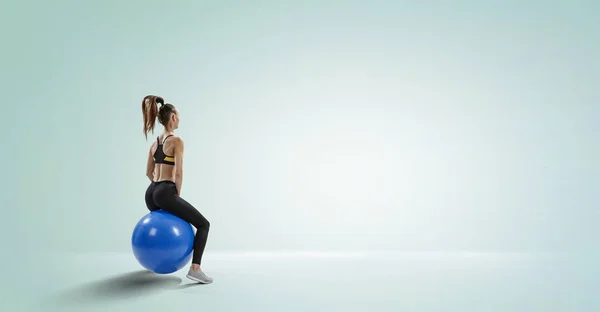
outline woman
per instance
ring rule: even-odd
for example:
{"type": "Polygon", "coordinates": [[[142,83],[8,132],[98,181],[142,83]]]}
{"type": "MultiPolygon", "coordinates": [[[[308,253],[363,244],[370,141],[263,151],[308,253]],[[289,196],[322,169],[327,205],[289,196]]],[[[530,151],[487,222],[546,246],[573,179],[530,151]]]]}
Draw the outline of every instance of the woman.
{"type": "Polygon", "coordinates": [[[174,135],[174,130],[178,128],[179,122],[179,115],[177,109],[171,104],[164,104],[163,98],[149,94],[143,99],[142,106],[144,126],[144,134],[146,138],[150,131],[154,132],[156,118],[164,127],[164,131],[151,146],[148,156],[146,174],[151,182],[145,194],[146,205],[150,211],[162,209],[175,215],[192,224],[196,229],[193,253],[192,264],[187,275],[188,278],[197,282],[206,284],[211,283],[213,279],[205,275],[200,267],[203,253],[206,245],[210,224],[208,220],[197,210],[180,196],[183,176],[183,164],[184,144],[182,139],[174,135]]]}

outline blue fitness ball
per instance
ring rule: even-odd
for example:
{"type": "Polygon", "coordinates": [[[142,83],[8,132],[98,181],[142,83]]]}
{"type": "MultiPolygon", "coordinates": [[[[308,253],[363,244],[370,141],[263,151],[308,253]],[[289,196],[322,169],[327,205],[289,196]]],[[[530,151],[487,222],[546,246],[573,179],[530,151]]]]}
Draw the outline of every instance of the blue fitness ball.
{"type": "Polygon", "coordinates": [[[167,274],[175,272],[182,268],[191,260],[194,240],[194,231],[191,225],[182,219],[162,209],[153,211],[149,213],[139,220],[134,229],[131,240],[133,253],[138,262],[145,268],[153,272],[160,274],[167,274]]]}

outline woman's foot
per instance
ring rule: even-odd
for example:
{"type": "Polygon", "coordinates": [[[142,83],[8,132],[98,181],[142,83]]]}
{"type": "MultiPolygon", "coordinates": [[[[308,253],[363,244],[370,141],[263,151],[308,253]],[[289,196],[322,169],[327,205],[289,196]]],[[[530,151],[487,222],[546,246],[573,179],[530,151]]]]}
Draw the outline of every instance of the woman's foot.
{"type": "Polygon", "coordinates": [[[213,279],[205,275],[199,268],[191,267],[189,270],[188,274],[185,276],[188,278],[199,283],[205,284],[209,284],[213,282],[213,279]]]}

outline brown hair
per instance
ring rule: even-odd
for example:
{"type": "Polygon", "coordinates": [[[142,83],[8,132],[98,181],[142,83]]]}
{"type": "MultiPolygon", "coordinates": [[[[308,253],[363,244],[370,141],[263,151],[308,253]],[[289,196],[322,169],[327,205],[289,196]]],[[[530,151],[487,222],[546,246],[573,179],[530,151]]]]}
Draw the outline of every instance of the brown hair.
{"type": "Polygon", "coordinates": [[[160,123],[166,126],[167,123],[172,112],[174,112],[175,108],[172,104],[165,104],[163,98],[158,96],[152,95],[147,95],[142,102],[142,110],[143,116],[144,128],[143,128],[146,139],[149,132],[153,132],[157,116],[160,123]],[[159,109],[158,104],[161,104],[159,109]]]}

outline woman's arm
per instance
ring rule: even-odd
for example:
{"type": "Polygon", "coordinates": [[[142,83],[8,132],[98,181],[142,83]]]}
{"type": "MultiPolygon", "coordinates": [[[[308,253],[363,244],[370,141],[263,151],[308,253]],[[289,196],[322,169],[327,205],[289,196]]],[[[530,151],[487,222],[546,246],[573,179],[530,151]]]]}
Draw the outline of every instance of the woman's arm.
{"type": "Polygon", "coordinates": [[[148,154],[147,164],[146,175],[150,180],[152,182],[154,177],[154,173],[155,165],[152,153],[152,147],[151,147],[148,154]]]}
{"type": "Polygon", "coordinates": [[[175,147],[175,181],[177,190],[179,195],[181,194],[181,190],[183,177],[183,161],[184,147],[184,143],[182,139],[178,137],[177,138],[177,139],[175,147]]]}

